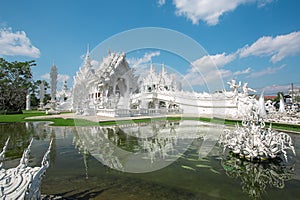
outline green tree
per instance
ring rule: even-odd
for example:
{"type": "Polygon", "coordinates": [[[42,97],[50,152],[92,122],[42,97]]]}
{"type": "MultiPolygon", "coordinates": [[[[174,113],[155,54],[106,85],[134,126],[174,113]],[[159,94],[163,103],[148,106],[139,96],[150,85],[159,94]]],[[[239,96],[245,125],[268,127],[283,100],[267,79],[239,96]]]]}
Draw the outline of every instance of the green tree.
{"type": "Polygon", "coordinates": [[[278,92],[276,98],[273,100],[276,102],[280,101],[280,93],[283,97],[284,95],[284,93],[282,92],[278,92]]]}
{"type": "Polygon", "coordinates": [[[9,62],[2,58],[0,58],[0,110],[8,113],[11,112],[21,112],[25,108],[26,100],[26,96],[30,91],[31,86],[32,88],[32,77],[31,66],[36,66],[35,61],[29,61],[21,62],[15,61],[13,62],[9,62]]]}
{"type": "Polygon", "coordinates": [[[48,82],[44,80],[38,80],[33,82],[30,92],[31,94],[31,106],[38,107],[40,102],[40,88],[41,90],[40,86],[43,81],[44,85],[44,88],[43,88],[45,92],[44,103],[43,101],[44,105],[47,100],[48,100],[46,92],[48,91],[46,90],[50,88],[50,87],[48,82]]]}

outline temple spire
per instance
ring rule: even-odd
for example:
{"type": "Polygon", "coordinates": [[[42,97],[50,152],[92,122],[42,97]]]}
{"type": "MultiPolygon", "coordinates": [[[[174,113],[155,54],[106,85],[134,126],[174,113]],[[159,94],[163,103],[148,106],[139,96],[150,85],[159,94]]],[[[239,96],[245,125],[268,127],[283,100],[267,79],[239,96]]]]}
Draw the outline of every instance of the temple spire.
{"type": "Polygon", "coordinates": [[[150,74],[154,73],[154,70],[153,65],[151,60],[150,67],[150,74]]]}
{"type": "Polygon", "coordinates": [[[162,66],[162,70],[161,73],[163,77],[166,73],[165,70],[165,67],[163,63],[162,66]]]}
{"type": "Polygon", "coordinates": [[[87,51],[86,56],[84,62],[84,66],[87,67],[91,68],[92,66],[90,61],[90,57],[89,44],[87,46],[87,51]]]}

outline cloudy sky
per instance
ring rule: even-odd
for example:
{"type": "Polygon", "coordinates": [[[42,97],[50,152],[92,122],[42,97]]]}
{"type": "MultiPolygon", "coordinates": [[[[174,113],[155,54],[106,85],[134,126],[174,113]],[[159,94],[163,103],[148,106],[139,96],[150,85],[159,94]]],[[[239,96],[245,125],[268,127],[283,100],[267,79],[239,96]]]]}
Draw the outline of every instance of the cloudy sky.
{"type": "MultiPolygon", "coordinates": [[[[82,62],[88,43],[91,50],[99,44],[114,35],[132,29],[146,27],[160,27],[177,31],[193,39],[205,49],[207,56],[199,52],[199,56],[190,62],[192,67],[186,71],[196,83],[201,83],[201,78],[193,73],[196,68],[205,72],[206,81],[213,81],[217,72],[221,74],[225,83],[233,78],[239,80],[248,82],[251,87],[258,90],[265,88],[268,94],[274,93],[280,90],[287,90],[292,82],[300,87],[300,11],[300,1],[296,0],[146,0],[132,0],[128,1],[118,0],[105,1],[91,0],[54,0],[48,1],[18,0],[1,1],[0,24],[0,56],[10,61],[19,60],[36,60],[37,64],[33,69],[35,79],[47,79],[47,75],[53,62],[58,68],[60,81],[68,79],[70,85],[75,74],[82,62]],[[217,65],[217,69],[211,65],[217,65]]],[[[159,50],[150,50],[134,57],[128,58],[133,66],[146,62],[162,62],[184,73],[183,68],[189,68],[181,63],[177,64],[168,59],[169,57],[159,50]]]]}

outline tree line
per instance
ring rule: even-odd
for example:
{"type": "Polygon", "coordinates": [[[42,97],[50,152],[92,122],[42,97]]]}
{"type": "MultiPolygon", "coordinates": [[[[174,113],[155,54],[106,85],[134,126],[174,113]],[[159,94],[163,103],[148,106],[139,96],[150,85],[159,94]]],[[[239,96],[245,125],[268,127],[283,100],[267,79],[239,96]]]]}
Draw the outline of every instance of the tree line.
{"type": "MultiPolygon", "coordinates": [[[[35,61],[33,60],[21,62],[16,61],[10,62],[4,59],[5,58],[0,58],[0,113],[4,114],[13,113],[22,113],[22,110],[25,109],[26,103],[26,97],[29,93],[32,106],[37,106],[39,103],[39,99],[37,98],[37,94],[39,90],[39,85],[41,84],[41,80],[33,81],[31,67],[36,65],[35,61]]],[[[45,82],[46,90],[50,85],[46,82],[45,82]]],[[[48,94],[45,99],[50,98],[48,94]]]]}

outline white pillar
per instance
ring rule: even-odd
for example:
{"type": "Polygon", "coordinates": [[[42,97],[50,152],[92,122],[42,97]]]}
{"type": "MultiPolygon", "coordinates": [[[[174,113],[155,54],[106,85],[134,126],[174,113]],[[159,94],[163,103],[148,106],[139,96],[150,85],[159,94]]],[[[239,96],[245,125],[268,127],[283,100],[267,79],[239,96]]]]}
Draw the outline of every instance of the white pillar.
{"type": "Polygon", "coordinates": [[[26,110],[31,110],[31,109],[30,106],[31,108],[30,101],[30,94],[27,94],[26,97],[26,110]]]}

